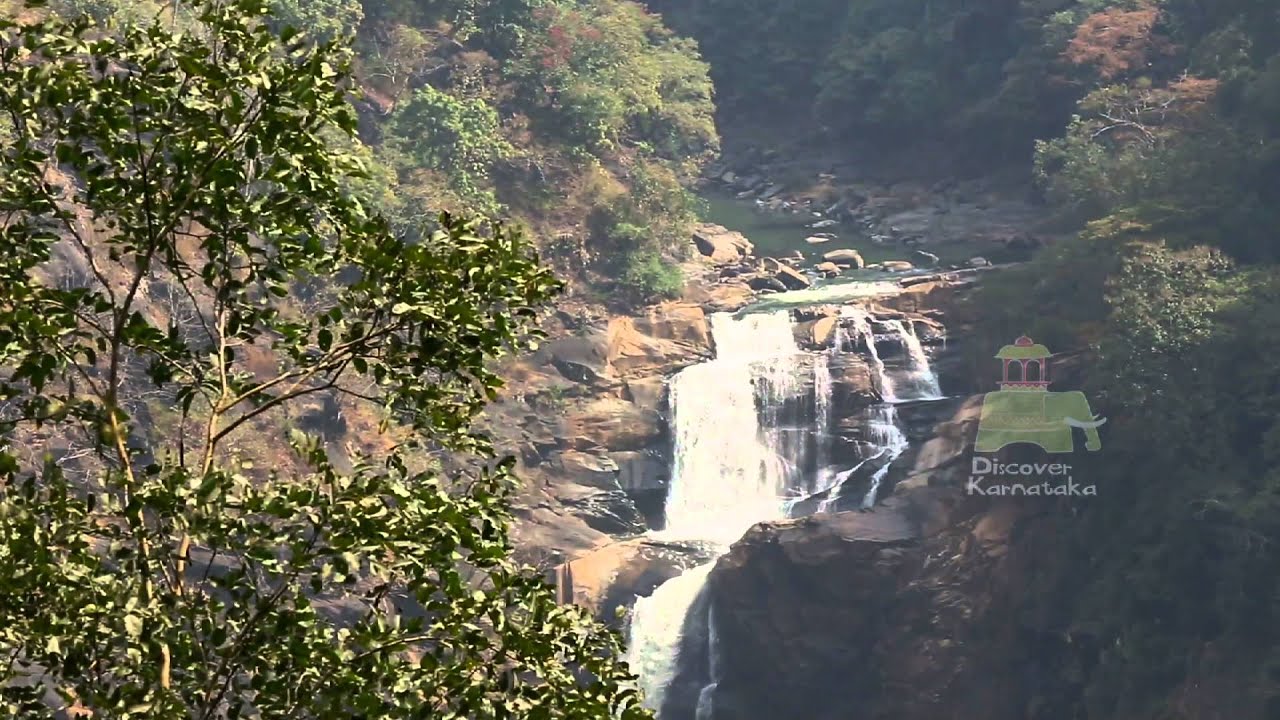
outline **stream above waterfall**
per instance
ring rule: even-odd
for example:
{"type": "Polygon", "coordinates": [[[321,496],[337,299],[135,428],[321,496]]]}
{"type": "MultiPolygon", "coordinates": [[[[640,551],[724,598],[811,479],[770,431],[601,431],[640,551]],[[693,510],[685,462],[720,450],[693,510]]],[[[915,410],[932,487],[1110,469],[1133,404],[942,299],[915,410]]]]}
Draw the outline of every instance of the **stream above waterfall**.
{"type": "MultiPolygon", "coordinates": [[[[673,464],[662,529],[650,532],[651,538],[708,543],[718,557],[756,523],[874,506],[895,463],[910,447],[897,410],[901,404],[943,399],[923,341],[910,318],[876,316],[863,306],[841,306],[829,348],[809,351],[799,346],[792,310],[766,307],[710,317],[715,358],[680,371],[668,380],[673,464]]],[[[630,620],[627,660],[640,677],[646,704],[664,720],[714,720],[713,694],[705,688],[716,681],[713,610],[704,595],[714,559],[665,582],[647,597],[637,598],[630,620]]],[[[787,303],[787,292],[773,297],[787,303]]]]}

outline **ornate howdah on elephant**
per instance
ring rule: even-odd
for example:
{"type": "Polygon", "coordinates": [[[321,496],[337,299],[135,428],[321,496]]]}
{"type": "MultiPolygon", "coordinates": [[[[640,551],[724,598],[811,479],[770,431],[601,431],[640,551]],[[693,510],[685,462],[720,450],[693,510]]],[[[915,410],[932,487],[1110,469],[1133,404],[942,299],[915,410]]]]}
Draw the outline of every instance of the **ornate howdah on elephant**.
{"type": "Polygon", "coordinates": [[[1024,336],[1017,339],[1013,345],[1006,346],[995,356],[1004,362],[1004,372],[1000,390],[985,395],[974,450],[978,452],[995,452],[1008,445],[1019,443],[1035,444],[1049,453],[1068,453],[1074,451],[1073,427],[1085,430],[1087,451],[1096,451],[1102,447],[1098,429],[1106,420],[1094,416],[1085,395],[1080,391],[1049,392],[1048,366],[1049,350],[1024,336]],[[1011,377],[1011,370],[1019,371],[1016,377],[1011,377]]]}

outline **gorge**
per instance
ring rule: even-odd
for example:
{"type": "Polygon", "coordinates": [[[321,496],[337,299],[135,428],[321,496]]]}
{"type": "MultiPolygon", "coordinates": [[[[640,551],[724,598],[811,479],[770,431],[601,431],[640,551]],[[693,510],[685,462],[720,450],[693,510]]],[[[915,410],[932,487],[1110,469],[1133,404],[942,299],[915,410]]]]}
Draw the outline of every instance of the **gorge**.
{"type": "MultiPolygon", "coordinates": [[[[684,369],[670,381],[674,447],[674,469],[665,508],[665,527],[657,535],[680,540],[708,542],[721,555],[755,523],[843,508],[873,508],[883,480],[909,443],[897,423],[895,404],[905,401],[942,399],[927,357],[911,321],[873,318],[862,306],[843,306],[835,316],[831,349],[807,354],[796,346],[790,311],[713,315],[711,323],[716,359],[684,369]],[[857,409],[847,402],[833,408],[833,366],[840,373],[846,353],[862,354],[880,401],[857,409]],[[889,370],[881,354],[898,357],[897,369],[889,370]]],[[[641,677],[649,706],[663,718],[714,718],[716,664],[714,606],[704,600],[704,583],[713,565],[709,563],[694,568],[658,587],[649,597],[638,600],[630,621],[629,658],[641,677]],[[711,681],[688,700],[670,688],[698,672],[711,681]],[[689,654],[706,660],[705,668],[690,667],[689,654]],[[705,645],[705,653],[689,652],[698,644],[705,645]]]]}

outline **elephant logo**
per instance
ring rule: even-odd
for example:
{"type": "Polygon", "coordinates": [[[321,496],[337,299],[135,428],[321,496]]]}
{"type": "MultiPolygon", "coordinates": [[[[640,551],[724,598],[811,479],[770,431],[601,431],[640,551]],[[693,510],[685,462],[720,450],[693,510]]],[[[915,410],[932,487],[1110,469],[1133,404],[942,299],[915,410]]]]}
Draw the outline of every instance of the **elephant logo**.
{"type": "Polygon", "coordinates": [[[978,452],[993,453],[1008,445],[1019,443],[1035,444],[1050,454],[1069,453],[1074,451],[1073,427],[1085,430],[1087,451],[1098,451],[1102,446],[1097,428],[1107,421],[1093,415],[1086,397],[1081,391],[1050,392],[1048,372],[1049,349],[1022,335],[1011,345],[1004,346],[995,357],[1003,361],[1003,377],[998,391],[987,393],[984,397],[974,449],[978,452]],[[1010,378],[1010,370],[1019,370],[1017,378],[1010,378]]]}

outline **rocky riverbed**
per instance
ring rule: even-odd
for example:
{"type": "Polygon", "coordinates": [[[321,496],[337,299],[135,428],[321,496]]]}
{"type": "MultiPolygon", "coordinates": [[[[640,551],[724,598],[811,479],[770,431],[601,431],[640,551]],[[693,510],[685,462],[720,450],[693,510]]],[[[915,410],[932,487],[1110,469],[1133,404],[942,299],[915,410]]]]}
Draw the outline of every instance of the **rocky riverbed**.
{"type": "MultiPolygon", "coordinates": [[[[783,259],[757,257],[752,243],[740,234],[714,227],[701,227],[691,239],[698,256],[684,267],[688,281],[683,297],[622,316],[561,311],[547,320],[551,337],[535,354],[509,363],[504,372],[509,384],[504,397],[487,411],[487,427],[518,460],[517,472],[525,482],[516,507],[515,541],[522,557],[548,569],[593,556],[588,568],[574,571],[574,588],[565,591],[586,605],[606,607],[602,598],[618,592],[612,584],[586,577],[594,573],[630,575],[620,569],[643,558],[643,564],[679,568],[698,552],[634,543],[631,539],[660,524],[672,466],[667,380],[677,371],[715,355],[709,319],[716,313],[734,313],[771,296],[786,298],[786,291],[832,288],[833,302],[805,302],[792,310],[796,346],[811,353],[829,351],[841,330],[840,308],[847,302],[866,308],[872,322],[904,322],[928,342],[942,342],[944,307],[969,289],[980,270],[904,273],[872,282],[824,280],[819,269],[783,259]],[[844,286],[856,290],[853,297],[841,298],[839,291],[844,286]],[[619,543],[631,543],[627,552],[615,550],[619,543]]],[[[860,406],[855,398],[874,399],[876,392],[864,361],[847,361],[835,369],[841,412],[852,415],[860,406]]],[[[665,570],[633,573],[638,594],[665,570]]]]}
{"type": "Polygon", "coordinates": [[[699,185],[711,208],[710,219],[736,230],[750,231],[759,228],[769,251],[777,254],[845,246],[861,250],[872,262],[905,261],[924,266],[961,263],[977,255],[998,263],[1022,259],[1033,249],[1054,240],[1055,235],[1044,228],[1042,210],[1026,198],[980,180],[950,180],[932,183],[875,181],[853,175],[841,176],[834,171],[799,175],[784,162],[764,160],[759,153],[743,152],[707,167],[699,185]]]}

